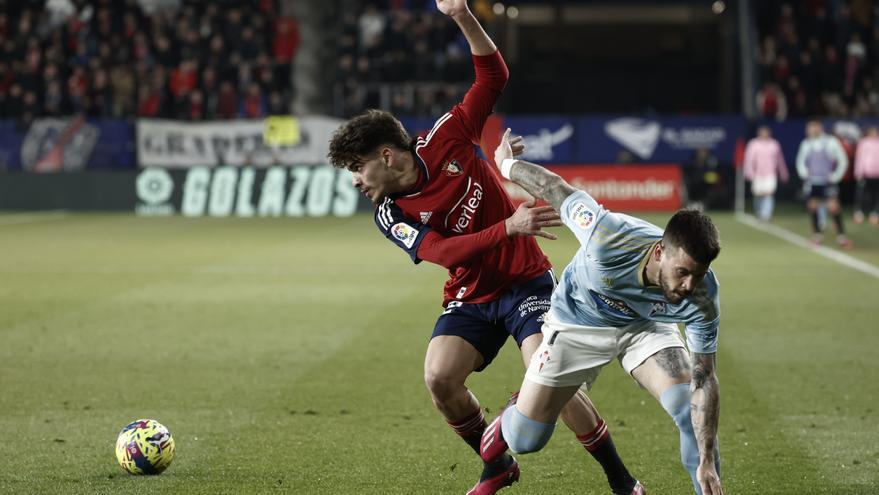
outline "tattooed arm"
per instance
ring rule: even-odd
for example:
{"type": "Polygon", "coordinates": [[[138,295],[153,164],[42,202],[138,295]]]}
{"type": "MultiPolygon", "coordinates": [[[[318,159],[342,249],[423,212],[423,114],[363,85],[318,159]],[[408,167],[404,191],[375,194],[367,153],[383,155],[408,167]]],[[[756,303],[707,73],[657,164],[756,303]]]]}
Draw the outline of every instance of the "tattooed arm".
{"type": "Polygon", "coordinates": [[[700,455],[700,463],[697,469],[697,479],[700,484],[705,495],[714,494],[723,494],[720,479],[715,466],[715,457],[716,441],[719,419],[719,385],[715,371],[716,359],[716,354],[693,353],[693,375],[691,385],[691,416],[700,455]]]}
{"type": "MultiPolygon", "coordinates": [[[[562,204],[566,198],[577,190],[558,175],[538,165],[517,159],[509,171],[509,179],[518,184],[533,196],[544,200],[552,206],[556,211],[560,211],[562,204]]],[[[495,162],[500,167],[504,159],[513,159],[513,150],[511,146],[511,142],[515,143],[519,138],[510,139],[510,129],[507,129],[495,154],[495,162]]]]}

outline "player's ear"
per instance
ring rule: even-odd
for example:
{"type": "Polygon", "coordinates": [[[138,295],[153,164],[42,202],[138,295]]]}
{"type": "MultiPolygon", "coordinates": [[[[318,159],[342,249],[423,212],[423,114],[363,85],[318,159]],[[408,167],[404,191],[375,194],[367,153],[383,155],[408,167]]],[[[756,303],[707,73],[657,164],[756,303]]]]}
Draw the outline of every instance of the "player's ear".
{"type": "Polygon", "coordinates": [[[660,261],[662,256],[662,254],[665,248],[664,241],[660,240],[655,247],[653,251],[652,255],[655,261],[660,261]]]}

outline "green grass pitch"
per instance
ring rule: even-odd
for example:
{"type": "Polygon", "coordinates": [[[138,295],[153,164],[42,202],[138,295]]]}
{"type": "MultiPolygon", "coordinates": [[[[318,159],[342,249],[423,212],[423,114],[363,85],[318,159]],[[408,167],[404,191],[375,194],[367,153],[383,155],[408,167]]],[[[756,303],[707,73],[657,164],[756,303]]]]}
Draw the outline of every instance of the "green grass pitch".
{"type": "MultiPolygon", "coordinates": [[[[377,232],[369,215],[343,219],[236,219],[138,218],[128,215],[74,214],[31,218],[0,214],[0,493],[139,493],[464,494],[479,474],[476,456],[451,432],[434,409],[422,381],[422,359],[439,307],[444,270],[424,264],[417,267],[377,232]],[[113,449],[116,434],[129,420],[152,417],[170,427],[178,453],[168,472],[154,477],[131,477],[117,466],[113,449]]],[[[879,494],[879,281],[739,223],[729,214],[716,215],[724,247],[715,267],[721,282],[723,319],[718,359],[722,401],[720,438],[728,494],[879,494]]],[[[659,405],[622,372],[618,364],[608,365],[591,393],[631,471],[655,494],[690,494],[689,481],[678,460],[677,431],[659,405]]],[[[521,457],[522,480],[503,494],[608,494],[603,473],[562,425],[543,452],[521,457]]],[[[492,417],[522,380],[523,369],[515,346],[509,343],[494,364],[468,382],[492,417]]],[[[857,258],[879,265],[879,228],[852,226],[857,258]]],[[[577,246],[572,236],[562,231],[560,241],[542,243],[557,267],[565,266],[577,246]]],[[[807,219],[799,212],[777,222],[805,233],[807,219]]],[[[664,215],[646,217],[663,224],[664,215]]]]}

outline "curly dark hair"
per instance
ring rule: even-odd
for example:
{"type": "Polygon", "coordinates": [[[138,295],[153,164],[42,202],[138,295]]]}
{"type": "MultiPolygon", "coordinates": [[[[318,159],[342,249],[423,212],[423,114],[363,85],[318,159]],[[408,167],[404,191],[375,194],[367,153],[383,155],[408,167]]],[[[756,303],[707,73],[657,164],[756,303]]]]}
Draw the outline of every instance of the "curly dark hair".
{"type": "Polygon", "coordinates": [[[330,150],[328,156],[332,165],[337,168],[347,168],[361,160],[363,156],[373,153],[381,146],[388,145],[404,150],[409,149],[411,139],[399,120],[386,111],[371,109],[364,113],[351,119],[336,130],[330,142],[330,150]]]}
{"type": "Polygon", "coordinates": [[[663,238],[664,243],[681,248],[697,263],[708,265],[717,257],[721,249],[718,230],[708,215],[701,211],[694,209],[681,209],[671,218],[666,226],[663,238]]]}

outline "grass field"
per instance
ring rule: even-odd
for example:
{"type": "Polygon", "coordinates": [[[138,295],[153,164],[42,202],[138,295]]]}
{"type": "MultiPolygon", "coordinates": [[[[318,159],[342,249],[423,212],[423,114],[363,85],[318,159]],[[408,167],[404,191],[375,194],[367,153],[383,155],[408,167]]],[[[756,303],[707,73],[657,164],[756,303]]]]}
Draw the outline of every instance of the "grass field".
{"type": "MultiPolygon", "coordinates": [[[[149,219],[123,215],[64,214],[44,216],[0,215],[0,493],[145,493],[464,494],[479,474],[475,456],[445,425],[431,403],[422,381],[422,359],[429,335],[438,314],[444,270],[424,264],[414,268],[406,256],[378,234],[369,216],[330,220],[149,219]],[[116,433],[127,422],[140,417],[154,417],[169,427],[177,443],[177,456],[167,473],[153,477],[130,477],[117,466],[113,451],[116,433]]],[[[723,318],[718,359],[722,402],[720,437],[727,494],[879,494],[879,324],[879,280],[736,222],[731,214],[716,215],[725,247],[714,267],[721,281],[723,318]]],[[[606,368],[591,395],[611,427],[621,455],[653,494],[692,494],[678,459],[677,431],[662,409],[614,364],[606,368]]],[[[522,457],[522,481],[504,494],[608,494],[602,472],[563,426],[543,452],[522,457]]],[[[469,383],[492,415],[521,381],[523,370],[515,347],[509,344],[496,362],[469,383]]],[[[879,228],[852,227],[857,246],[852,255],[879,265],[879,228]]],[[[542,243],[557,266],[567,264],[577,245],[564,232],[560,241],[542,243]]],[[[776,222],[805,233],[808,224],[799,212],[776,222]]]]}

